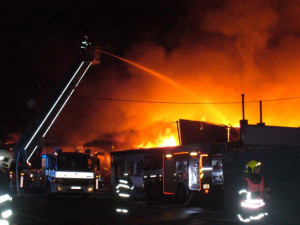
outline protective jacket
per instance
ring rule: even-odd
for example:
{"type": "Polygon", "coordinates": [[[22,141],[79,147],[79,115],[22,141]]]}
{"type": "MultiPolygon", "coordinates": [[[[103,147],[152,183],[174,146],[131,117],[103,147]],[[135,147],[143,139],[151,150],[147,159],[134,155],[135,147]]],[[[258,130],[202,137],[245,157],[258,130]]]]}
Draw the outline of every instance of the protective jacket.
{"type": "Polygon", "coordinates": [[[123,179],[125,178],[121,179],[120,179],[116,188],[118,196],[122,198],[129,198],[130,196],[131,191],[133,188],[133,186],[131,180],[128,178],[123,179]]]}
{"type": "Polygon", "coordinates": [[[134,187],[128,175],[126,176],[124,176],[121,180],[120,178],[116,187],[117,197],[118,197],[116,211],[117,213],[126,214],[129,212],[129,207],[130,197],[131,191],[132,191],[134,187]]]}
{"type": "Polygon", "coordinates": [[[12,210],[12,198],[9,193],[9,177],[7,174],[8,171],[4,172],[2,169],[0,172],[0,222],[7,224],[13,213],[12,210]]]}
{"type": "Polygon", "coordinates": [[[250,178],[249,177],[245,177],[244,180],[246,180],[248,185],[248,191],[251,192],[263,192],[264,190],[264,178],[262,177],[259,183],[256,183],[252,182],[250,178]]]}

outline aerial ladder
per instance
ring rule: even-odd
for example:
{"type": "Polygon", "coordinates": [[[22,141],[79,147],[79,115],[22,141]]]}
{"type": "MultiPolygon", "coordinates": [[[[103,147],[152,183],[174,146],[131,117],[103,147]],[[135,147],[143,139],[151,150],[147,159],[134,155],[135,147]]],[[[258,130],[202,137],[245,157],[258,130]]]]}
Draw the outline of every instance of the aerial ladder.
{"type": "Polygon", "coordinates": [[[41,148],[44,144],[44,139],[53,124],[68,101],[84,76],[91,66],[96,65],[100,63],[101,48],[97,46],[93,46],[86,35],[81,43],[82,56],[77,60],[75,64],[68,69],[66,74],[63,77],[58,86],[56,91],[49,97],[48,101],[44,104],[42,109],[22,135],[16,144],[13,149],[14,156],[17,162],[27,163],[29,165],[32,158],[37,149],[41,148]]]}

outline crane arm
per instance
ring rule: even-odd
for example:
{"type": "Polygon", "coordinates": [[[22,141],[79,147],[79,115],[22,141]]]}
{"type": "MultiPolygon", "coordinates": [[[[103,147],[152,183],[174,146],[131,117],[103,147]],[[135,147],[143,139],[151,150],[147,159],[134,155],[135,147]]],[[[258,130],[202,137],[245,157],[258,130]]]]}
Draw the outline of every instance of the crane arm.
{"type": "Polygon", "coordinates": [[[37,148],[43,146],[43,139],[47,134],[53,124],[79,84],[91,66],[94,65],[100,64],[101,47],[91,47],[86,37],[85,41],[82,42],[81,48],[83,51],[83,57],[74,64],[63,77],[60,84],[55,92],[50,97],[40,112],[20,138],[16,144],[13,150],[15,158],[20,159],[24,162],[30,163],[29,162],[37,148]]]}

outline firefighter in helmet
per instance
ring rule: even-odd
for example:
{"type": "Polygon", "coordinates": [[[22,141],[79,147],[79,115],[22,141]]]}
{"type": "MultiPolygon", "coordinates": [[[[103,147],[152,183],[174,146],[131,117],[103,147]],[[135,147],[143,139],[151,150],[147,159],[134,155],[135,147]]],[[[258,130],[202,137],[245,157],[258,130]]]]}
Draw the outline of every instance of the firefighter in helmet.
{"type": "Polygon", "coordinates": [[[117,204],[116,211],[118,214],[127,214],[129,211],[129,205],[131,198],[131,193],[134,188],[134,186],[130,178],[130,174],[128,172],[124,172],[122,178],[118,180],[118,183],[116,187],[117,200],[117,204]]]}
{"type": "Polygon", "coordinates": [[[257,160],[251,160],[246,164],[245,176],[243,180],[242,186],[239,191],[240,201],[240,209],[238,215],[239,220],[246,223],[253,222],[261,221],[264,217],[268,215],[266,208],[266,201],[269,197],[270,188],[267,186],[265,178],[261,175],[261,171],[262,163],[257,160]]]}
{"type": "Polygon", "coordinates": [[[0,224],[9,224],[9,222],[13,213],[12,210],[11,204],[12,200],[12,198],[10,194],[10,181],[9,172],[10,166],[13,160],[13,157],[8,151],[4,150],[0,150],[0,224]]]}

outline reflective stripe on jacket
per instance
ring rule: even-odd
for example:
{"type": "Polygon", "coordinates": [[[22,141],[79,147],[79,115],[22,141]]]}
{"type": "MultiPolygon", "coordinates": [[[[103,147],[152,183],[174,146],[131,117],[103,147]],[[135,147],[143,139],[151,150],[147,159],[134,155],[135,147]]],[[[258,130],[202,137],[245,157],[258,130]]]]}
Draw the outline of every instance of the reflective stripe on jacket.
{"type": "Polygon", "coordinates": [[[243,178],[247,181],[248,185],[248,191],[251,192],[263,192],[264,190],[264,179],[262,176],[260,183],[256,184],[255,184],[247,177],[243,178]]]}

